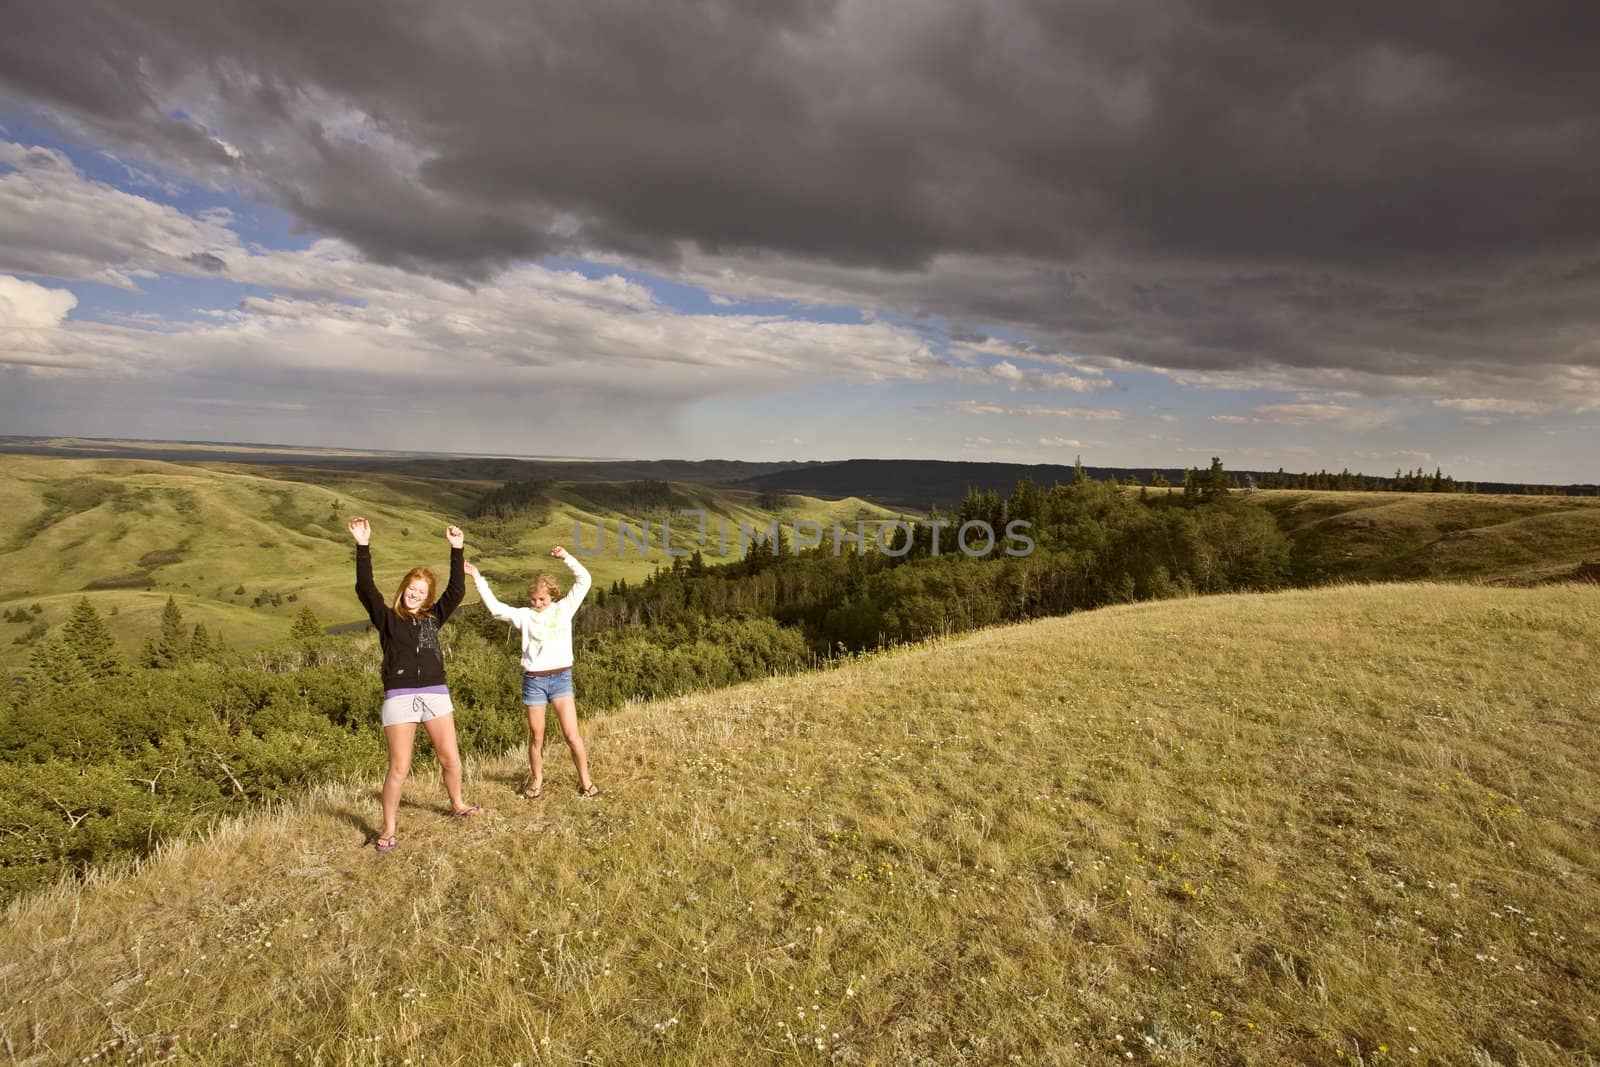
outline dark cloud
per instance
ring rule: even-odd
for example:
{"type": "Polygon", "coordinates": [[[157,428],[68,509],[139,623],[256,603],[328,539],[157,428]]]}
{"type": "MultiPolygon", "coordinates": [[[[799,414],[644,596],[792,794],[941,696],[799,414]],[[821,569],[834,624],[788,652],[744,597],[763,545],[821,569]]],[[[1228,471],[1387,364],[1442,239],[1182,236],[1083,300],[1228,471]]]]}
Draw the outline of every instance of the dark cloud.
{"type": "Polygon", "coordinates": [[[1579,2],[1286,5],[1265,0],[1139,0],[1105,5],[1006,0],[980,5],[861,0],[636,3],[613,0],[364,4],[311,0],[60,4],[34,0],[12,8],[0,47],[0,84],[91,134],[211,181],[239,183],[275,198],[309,227],[346,238],[377,260],[470,277],[545,252],[601,250],[671,267],[682,253],[729,258],[793,282],[820,268],[876,277],[861,292],[972,325],[1001,322],[1079,350],[1168,368],[1302,367],[1405,376],[1467,363],[1594,365],[1600,223],[1599,6],[1579,2]],[[1027,264],[1023,273],[940,271],[950,261],[1027,264]],[[973,290],[968,282],[1005,276],[1006,291],[973,290]]]}
{"type": "Polygon", "coordinates": [[[213,253],[197,252],[184,257],[185,262],[208,273],[224,273],[227,268],[226,261],[213,253]]]}

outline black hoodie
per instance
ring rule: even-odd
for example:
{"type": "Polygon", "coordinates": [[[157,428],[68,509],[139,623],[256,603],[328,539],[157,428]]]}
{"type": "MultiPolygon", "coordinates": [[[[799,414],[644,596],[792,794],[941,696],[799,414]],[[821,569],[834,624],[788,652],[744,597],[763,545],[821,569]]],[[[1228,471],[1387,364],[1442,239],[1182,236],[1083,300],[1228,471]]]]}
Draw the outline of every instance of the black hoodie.
{"type": "Polygon", "coordinates": [[[356,545],[356,591],[378,633],[383,655],[382,674],[385,691],[445,685],[445,674],[442,650],[438,638],[438,630],[460,604],[465,595],[464,549],[452,548],[449,581],[442,595],[417,620],[401,615],[386,601],[375,585],[372,574],[370,546],[356,545]]]}

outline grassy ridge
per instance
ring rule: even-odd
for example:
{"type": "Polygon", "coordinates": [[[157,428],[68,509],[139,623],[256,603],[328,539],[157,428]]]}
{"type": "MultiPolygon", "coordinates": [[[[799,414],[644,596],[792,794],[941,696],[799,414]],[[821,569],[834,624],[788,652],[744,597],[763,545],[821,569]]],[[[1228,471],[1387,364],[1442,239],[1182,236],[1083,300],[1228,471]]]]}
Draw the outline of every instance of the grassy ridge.
{"type": "Polygon", "coordinates": [[[1293,568],[1296,582],[1484,579],[1523,584],[1570,578],[1600,560],[1600,499],[1589,497],[1535,497],[1464,494],[1321,492],[1279,490],[1254,493],[1248,498],[1271,511],[1294,545],[1293,568]]]}
{"type": "MultiPolygon", "coordinates": [[[[41,606],[42,613],[26,622],[0,622],[0,667],[22,667],[30,650],[14,643],[36,620],[57,627],[80,596],[88,595],[130,653],[157,628],[166,598],[175,597],[189,625],[200,623],[238,649],[284,639],[294,616],[307,604],[329,625],[363,617],[351,592],[350,539],[343,526],[355,513],[369,516],[375,525],[374,559],[381,587],[418,563],[443,568],[449,557],[441,530],[452,521],[467,529],[472,557],[496,575],[525,577],[549,564],[548,547],[570,541],[576,518],[592,544],[595,522],[604,522],[612,535],[618,520],[643,518],[587,499],[598,487],[564,482],[550,488],[548,506],[518,522],[514,538],[492,544],[475,541],[467,512],[494,483],[445,481],[390,474],[221,464],[177,464],[136,460],[83,460],[0,455],[0,610],[41,606]]],[[[859,513],[889,515],[857,500],[827,501],[791,497],[776,514],[757,507],[757,493],[681,486],[674,493],[708,512],[714,529],[708,557],[718,558],[714,525],[722,518],[733,524],[729,553],[736,553],[738,520],[764,525],[775,516],[850,521],[859,513]]],[[[619,559],[613,535],[604,553],[587,562],[599,583],[642,578],[666,558],[658,550],[649,559],[634,551],[619,559]]]]}
{"type": "Polygon", "coordinates": [[[376,814],[375,781],[330,789],[296,809],[250,820],[127,874],[14,904],[0,932],[0,1042],[19,1063],[167,1055],[219,1063],[305,1056],[322,1063],[824,1062],[1587,1063],[1600,1043],[1600,774],[1592,757],[1600,740],[1600,590],[1572,585],[1523,590],[1412,584],[1142,604],[1012,627],[863,660],[832,671],[653,704],[592,721],[587,731],[603,798],[578,801],[564,753],[554,752],[544,801],[517,803],[515,758],[471,768],[469,796],[494,809],[481,823],[453,824],[436,783],[417,783],[401,816],[401,850],[381,858],[362,844],[376,814]]]}

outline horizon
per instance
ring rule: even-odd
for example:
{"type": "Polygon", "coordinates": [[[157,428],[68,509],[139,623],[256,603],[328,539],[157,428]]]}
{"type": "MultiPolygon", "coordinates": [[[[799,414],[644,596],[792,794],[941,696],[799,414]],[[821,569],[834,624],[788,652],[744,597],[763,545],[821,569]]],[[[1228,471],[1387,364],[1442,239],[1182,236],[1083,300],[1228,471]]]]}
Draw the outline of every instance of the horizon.
{"type": "MultiPolygon", "coordinates": [[[[446,452],[390,449],[357,449],[321,444],[293,444],[281,442],[115,437],[95,437],[79,434],[27,435],[0,434],[0,444],[15,441],[78,441],[109,446],[188,446],[259,451],[265,459],[279,452],[291,457],[303,454],[343,454],[352,457],[482,460],[504,460],[533,463],[662,464],[746,464],[754,466],[800,466],[887,462],[1072,468],[1079,463],[1087,470],[1122,473],[1204,471],[1210,464],[1160,464],[1132,466],[1100,463],[988,460],[966,458],[855,456],[838,459],[742,459],[725,456],[692,457],[589,456],[470,452],[446,452]]],[[[1359,478],[1392,479],[1395,475],[1362,470],[1292,469],[1282,466],[1246,467],[1230,465],[1224,457],[1220,457],[1228,474],[1270,474],[1281,472],[1288,476],[1348,473],[1359,478]]],[[[1591,489],[1600,487],[1591,482],[1505,482],[1495,479],[1462,478],[1436,465],[1435,470],[1459,484],[1520,485],[1536,488],[1591,489]]],[[[73,459],[73,449],[57,445],[46,452],[28,453],[0,448],[0,454],[39,454],[47,458],[73,459]]],[[[1422,468],[1401,468],[1403,475],[1422,468]]]]}
{"type": "Polygon", "coordinates": [[[67,437],[86,425],[119,439],[326,441],[321,447],[503,455],[871,457],[1187,468],[1221,455],[1237,470],[1444,470],[1475,483],[1589,484],[1600,435],[1600,226],[1590,176],[1600,155],[1591,102],[1600,89],[1577,14],[1491,4],[1412,17],[1137,0],[1110,12],[1048,11],[1026,0],[999,0],[980,9],[889,3],[655,6],[549,0],[516,14],[471,0],[437,25],[396,7],[358,17],[310,3],[266,23],[256,6],[221,0],[200,20],[147,4],[123,9],[24,2],[0,48],[0,423],[12,434],[67,437]]]}

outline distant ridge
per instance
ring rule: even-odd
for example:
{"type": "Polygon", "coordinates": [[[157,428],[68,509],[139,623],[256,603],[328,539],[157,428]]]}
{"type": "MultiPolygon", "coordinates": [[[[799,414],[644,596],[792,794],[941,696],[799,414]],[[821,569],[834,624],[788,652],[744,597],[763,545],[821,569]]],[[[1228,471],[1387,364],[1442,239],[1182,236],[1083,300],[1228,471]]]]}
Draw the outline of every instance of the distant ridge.
{"type": "MultiPolygon", "coordinates": [[[[764,491],[860,497],[880,504],[924,510],[932,503],[947,511],[958,506],[969,488],[980,492],[993,491],[1005,497],[1025,478],[1047,488],[1056,483],[1071,483],[1077,475],[1073,465],[956,461],[881,459],[854,459],[795,467],[752,476],[748,484],[764,491]]],[[[1179,468],[1109,468],[1083,467],[1086,476],[1102,481],[1114,474],[1120,481],[1131,475],[1147,483],[1156,472],[1175,485],[1183,485],[1184,471],[1179,468]]]]}
{"type": "MultiPolygon", "coordinates": [[[[328,447],[216,442],[0,436],[0,452],[64,457],[142,459],[176,462],[246,463],[405,474],[418,477],[489,481],[656,480],[832,498],[857,497],[884,506],[924,512],[931,504],[947,510],[957,507],[969,489],[1007,495],[1026,477],[1045,488],[1074,480],[1074,465],[937,460],[860,458],[838,461],[653,460],[357,450],[328,447]]],[[[1577,496],[1600,496],[1600,486],[1593,484],[1531,484],[1476,481],[1475,490],[1486,494],[1549,493],[1577,496]]],[[[1156,473],[1175,486],[1182,486],[1187,467],[1083,467],[1086,476],[1098,480],[1135,478],[1147,485],[1156,473]]],[[[1238,480],[1270,478],[1277,472],[1228,468],[1238,480]]],[[[1361,474],[1368,481],[1387,489],[1392,477],[1361,474]]]]}
{"type": "Polygon", "coordinates": [[[645,460],[341,449],[328,447],[216,442],[0,436],[0,453],[86,459],[139,459],[183,463],[236,463],[393,473],[422,477],[496,481],[643,480],[648,479],[727,487],[741,486],[748,478],[776,470],[806,466],[796,462],[751,462],[731,460],[645,460]]]}
{"type": "MultiPolygon", "coordinates": [[[[1075,477],[1074,465],[924,460],[854,459],[789,467],[751,477],[746,484],[765,491],[801,493],[821,497],[855,496],[881,505],[920,509],[936,503],[942,510],[957,507],[969,488],[981,492],[992,491],[1007,496],[1024,477],[1046,488],[1056,483],[1070,483],[1075,477]]],[[[1187,468],[1084,466],[1085,475],[1096,480],[1136,478],[1145,485],[1158,473],[1174,486],[1182,486],[1187,468]]],[[[1492,494],[1520,493],[1526,488],[1575,496],[1595,496],[1600,487],[1590,484],[1524,486],[1516,483],[1476,482],[1477,491],[1492,494]]],[[[1276,472],[1228,469],[1242,483],[1246,477],[1261,480],[1276,472]]],[[[1367,480],[1388,485],[1393,478],[1366,475],[1367,480]]]]}

